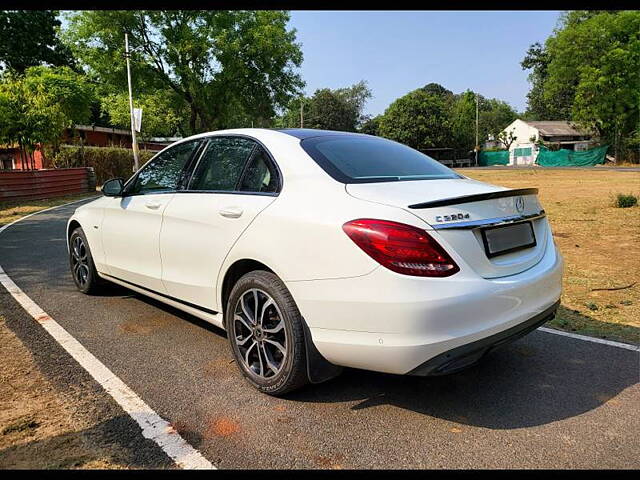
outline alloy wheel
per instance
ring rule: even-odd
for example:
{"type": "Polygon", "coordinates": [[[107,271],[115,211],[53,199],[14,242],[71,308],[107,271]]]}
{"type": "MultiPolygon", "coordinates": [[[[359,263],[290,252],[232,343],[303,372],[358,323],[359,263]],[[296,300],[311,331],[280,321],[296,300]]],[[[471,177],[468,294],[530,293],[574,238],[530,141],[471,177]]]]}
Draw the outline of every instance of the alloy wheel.
{"type": "Polygon", "coordinates": [[[88,282],[89,275],[88,252],[85,244],[81,236],[77,235],[72,239],[71,254],[72,271],[75,281],[83,288],[88,282]]]}
{"type": "Polygon", "coordinates": [[[232,325],[232,334],[239,351],[241,360],[246,368],[255,375],[264,379],[268,379],[278,374],[284,365],[287,354],[287,336],[283,317],[276,303],[271,296],[262,290],[253,288],[248,290],[241,295],[235,307],[232,325]]]}

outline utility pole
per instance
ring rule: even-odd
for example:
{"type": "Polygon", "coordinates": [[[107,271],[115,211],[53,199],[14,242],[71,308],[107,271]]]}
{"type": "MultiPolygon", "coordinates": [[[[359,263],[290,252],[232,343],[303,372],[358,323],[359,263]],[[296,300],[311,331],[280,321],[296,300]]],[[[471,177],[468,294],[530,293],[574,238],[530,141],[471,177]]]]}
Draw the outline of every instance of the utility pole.
{"type": "Polygon", "coordinates": [[[478,95],[476,92],[475,96],[476,104],[476,124],[475,145],[475,166],[478,166],[478,162],[479,140],[479,104],[478,95]]]}
{"type": "Polygon", "coordinates": [[[129,100],[131,124],[132,140],[132,146],[134,157],[134,172],[137,172],[139,168],[139,154],[136,133],[135,124],[135,120],[133,104],[132,93],[132,87],[130,65],[130,56],[128,38],[128,33],[125,32],[125,53],[127,69],[128,85],[129,100]]]}
{"type": "Polygon", "coordinates": [[[302,97],[301,101],[300,112],[300,128],[304,128],[303,112],[304,108],[304,101],[302,97]]]}

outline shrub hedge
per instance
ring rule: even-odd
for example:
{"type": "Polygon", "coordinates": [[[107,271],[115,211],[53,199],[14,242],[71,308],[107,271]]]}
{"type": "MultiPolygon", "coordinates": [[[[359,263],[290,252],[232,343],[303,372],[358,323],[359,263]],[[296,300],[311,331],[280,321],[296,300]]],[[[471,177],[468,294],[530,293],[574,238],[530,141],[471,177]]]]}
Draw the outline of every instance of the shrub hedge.
{"type": "MultiPolygon", "coordinates": [[[[51,166],[55,168],[89,167],[93,167],[95,171],[97,185],[102,185],[106,180],[116,177],[129,178],[133,172],[133,154],[131,149],[112,147],[84,147],[83,150],[80,146],[62,145],[58,153],[50,156],[51,162],[51,166]]],[[[146,163],[156,152],[144,150],[140,150],[140,165],[146,163]]]]}

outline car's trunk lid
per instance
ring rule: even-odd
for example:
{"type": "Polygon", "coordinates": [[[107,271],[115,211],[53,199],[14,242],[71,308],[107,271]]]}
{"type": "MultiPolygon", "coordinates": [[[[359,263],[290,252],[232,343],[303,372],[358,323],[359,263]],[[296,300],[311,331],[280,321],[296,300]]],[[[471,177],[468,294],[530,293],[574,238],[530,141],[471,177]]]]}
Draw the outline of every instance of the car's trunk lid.
{"type": "Polygon", "coordinates": [[[509,189],[464,178],[459,179],[425,180],[353,184],[347,184],[346,189],[351,196],[365,200],[400,207],[416,215],[428,224],[427,228],[437,238],[443,239],[445,248],[449,247],[480,275],[486,278],[493,278],[516,274],[533,266],[540,261],[544,253],[548,233],[548,224],[537,198],[537,189],[509,189]],[[535,244],[524,249],[517,246],[531,243],[527,238],[532,233],[524,226],[490,231],[491,226],[501,225],[506,223],[510,225],[531,222],[535,244]],[[516,248],[507,252],[510,242],[515,242],[516,248]],[[493,256],[491,251],[497,249],[506,251],[493,256]]]}

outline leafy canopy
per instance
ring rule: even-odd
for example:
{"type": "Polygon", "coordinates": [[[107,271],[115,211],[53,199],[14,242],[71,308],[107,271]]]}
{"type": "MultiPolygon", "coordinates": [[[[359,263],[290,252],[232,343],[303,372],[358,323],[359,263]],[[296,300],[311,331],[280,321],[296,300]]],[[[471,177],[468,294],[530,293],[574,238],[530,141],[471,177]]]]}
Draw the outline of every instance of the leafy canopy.
{"type": "Polygon", "coordinates": [[[87,73],[114,90],[110,93],[120,93],[126,86],[126,69],[124,59],[124,31],[130,32],[129,36],[135,96],[162,88],[172,90],[184,105],[188,113],[188,133],[231,127],[248,126],[249,121],[264,122],[273,116],[276,109],[285,106],[304,84],[294,69],[302,63],[302,53],[296,39],[295,30],[287,30],[288,13],[281,11],[197,11],[182,10],[162,11],[132,11],[85,11],[72,13],[69,17],[70,26],[66,36],[75,54],[86,66],[87,73]]]}
{"type": "Polygon", "coordinates": [[[7,69],[22,73],[29,67],[45,64],[55,66],[74,65],[70,50],[61,42],[57,34],[61,24],[57,17],[57,12],[48,10],[23,10],[11,11],[1,10],[0,15],[0,62],[7,69]]]}
{"type": "Polygon", "coordinates": [[[361,81],[351,86],[334,90],[327,88],[317,89],[311,97],[302,98],[298,97],[292,100],[283,114],[278,120],[278,126],[292,128],[300,126],[301,103],[303,103],[303,111],[304,127],[322,129],[344,131],[356,131],[366,119],[363,115],[363,110],[367,100],[372,96],[371,92],[365,81],[361,81]]]}
{"type": "Polygon", "coordinates": [[[29,151],[33,151],[37,144],[51,143],[56,145],[65,129],[79,123],[86,123],[90,115],[90,106],[93,99],[93,88],[84,78],[67,67],[51,68],[40,66],[27,68],[24,74],[13,73],[5,75],[0,83],[0,141],[4,143],[16,144],[29,151]]]}
{"type": "Polygon", "coordinates": [[[438,84],[431,83],[404,96],[393,102],[378,121],[376,130],[378,134],[409,145],[418,149],[446,147],[462,151],[468,151],[474,148],[476,131],[476,96],[478,101],[479,118],[478,140],[481,144],[491,135],[495,138],[499,132],[517,117],[517,112],[505,102],[495,99],[488,99],[471,91],[455,94],[438,84]]]}
{"type": "Polygon", "coordinates": [[[572,11],[563,15],[553,35],[548,38],[544,45],[536,44],[531,46],[521,65],[530,71],[531,90],[528,95],[528,118],[541,120],[572,120],[589,127],[599,134],[603,143],[611,143],[617,152],[629,148],[639,136],[640,100],[640,11],[572,11]]]}
{"type": "Polygon", "coordinates": [[[380,121],[379,130],[380,135],[419,150],[432,147],[441,147],[450,144],[452,137],[452,125],[446,100],[437,94],[418,89],[396,100],[388,107],[380,121]]]}
{"type": "MultiPolygon", "coordinates": [[[[176,100],[174,92],[165,89],[139,95],[135,100],[135,106],[143,110],[141,132],[141,139],[148,139],[155,136],[163,136],[170,137],[179,132],[182,119],[176,106],[176,100]]],[[[128,93],[106,95],[101,101],[101,106],[104,112],[108,114],[112,125],[129,130],[131,126],[131,119],[128,93]]]]}

